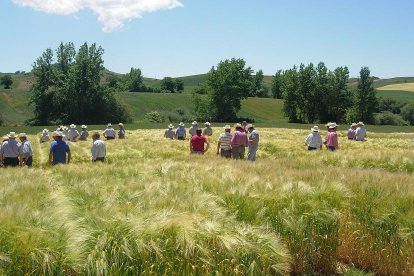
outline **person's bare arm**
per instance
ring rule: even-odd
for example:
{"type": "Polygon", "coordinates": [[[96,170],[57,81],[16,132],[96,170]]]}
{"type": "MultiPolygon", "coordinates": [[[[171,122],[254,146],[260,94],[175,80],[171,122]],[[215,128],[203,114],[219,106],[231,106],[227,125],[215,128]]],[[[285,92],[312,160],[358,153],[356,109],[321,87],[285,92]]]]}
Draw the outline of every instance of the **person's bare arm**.
{"type": "Polygon", "coordinates": [[[209,148],[210,144],[207,138],[206,137],[206,141],[205,144],[206,142],[206,147],[204,151],[205,152],[207,152],[209,148]]]}

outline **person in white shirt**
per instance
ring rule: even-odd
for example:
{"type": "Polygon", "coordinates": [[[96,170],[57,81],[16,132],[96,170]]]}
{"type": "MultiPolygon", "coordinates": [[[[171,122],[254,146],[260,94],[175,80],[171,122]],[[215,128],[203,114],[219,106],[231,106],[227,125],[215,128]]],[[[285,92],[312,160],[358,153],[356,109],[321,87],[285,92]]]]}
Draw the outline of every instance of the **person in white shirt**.
{"type": "Polygon", "coordinates": [[[92,136],[93,141],[91,150],[92,156],[92,161],[94,162],[99,161],[103,162],[105,161],[106,153],[106,147],[105,142],[100,139],[100,134],[96,132],[92,136]]]}
{"type": "Polygon", "coordinates": [[[319,133],[319,127],[317,126],[315,126],[311,128],[311,132],[308,136],[305,141],[305,145],[308,146],[308,150],[321,150],[322,148],[322,139],[319,133]]]}
{"type": "Polygon", "coordinates": [[[71,123],[70,128],[66,136],[67,136],[67,139],[72,142],[76,142],[79,136],[80,136],[78,131],[76,129],[76,125],[72,124],[71,123]]]}
{"type": "Polygon", "coordinates": [[[110,123],[108,123],[107,127],[103,133],[103,136],[108,140],[115,139],[116,133],[114,129],[112,128],[112,124],[110,123]]]}
{"type": "Polygon", "coordinates": [[[365,141],[366,134],[366,130],[363,122],[358,122],[357,125],[358,126],[355,132],[355,138],[353,138],[357,141],[365,141]]]}
{"type": "Polygon", "coordinates": [[[20,133],[18,136],[21,142],[21,143],[19,146],[19,151],[20,157],[19,161],[20,166],[23,166],[24,165],[28,167],[32,167],[33,161],[33,152],[32,147],[30,143],[27,139],[27,135],[24,133],[20,133]]]}
{"type": "Polygon", "coordinates": [[[196,135],[198,127],[198,124],[195,120],[194,122],[193,120],[192,125],[189,129],[190,138],[195,135],[196,135]]]}
{"type": "Polygon", "coordinates": [[[50,141],[49,133],[48,129],[44,129],[40,135],[40,140],[39,138],[40,143],[44,143],[45,142],[50,141]]]}
{"type": "Polygon", "coordinates": [[[88,130],[87,132],[87,127],[86,125],[82,125],[81,128],[82,128],[79,139],[81,141],[86,141],[89,135],[88,130]]]}
{"type": "Polygon", "coordinates": [[[212,136],[213,132],[212,127],[211,129],[211,124],[208,122],[205,123],[205,128],[203,129],[203,133],[201,133],[205,136],[212,136]]]}

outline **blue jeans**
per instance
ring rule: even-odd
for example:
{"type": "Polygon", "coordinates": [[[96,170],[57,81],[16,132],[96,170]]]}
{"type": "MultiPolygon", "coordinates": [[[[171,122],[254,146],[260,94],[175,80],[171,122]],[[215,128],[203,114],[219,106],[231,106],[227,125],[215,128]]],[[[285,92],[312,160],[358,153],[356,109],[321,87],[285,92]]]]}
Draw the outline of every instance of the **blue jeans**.
{"type": "Polygon", "coordinates": [[[256,159],[256,153],[258,149],[258,147],[254,146],[256,147],[249,146],[248,151],[248,155],[247,159],[251,161],[255,161],[256,159]]]}

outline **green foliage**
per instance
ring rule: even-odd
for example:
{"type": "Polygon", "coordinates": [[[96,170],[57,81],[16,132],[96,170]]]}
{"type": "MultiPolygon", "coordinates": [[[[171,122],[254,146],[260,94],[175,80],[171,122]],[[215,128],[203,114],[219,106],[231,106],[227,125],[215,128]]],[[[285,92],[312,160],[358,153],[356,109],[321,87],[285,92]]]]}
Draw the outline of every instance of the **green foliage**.
{"type": "Polygon", "coordinates": [[[33,72],[35,79],[33,85],[30,103],[34,108],[34,118],[30,120],[30,124],[41,125],[46,125],[50,123],[84,123],[88,124],[97,123],[104,123],[110,121],[120,121],[127,122],[131,119],[128,111],[120,99],[116,98],[112,91],[101,85],[101,76],[103,68],[103,49],[93,44],[89,47],[86,43],[82,45],[76,54],[73,43],[62,44],[62,42],[57,50],[57,61],[54,60],[52,49],[47,49],[36,61],[33,65],[33,72]]]}
{"type": "Polygon", "coordinates": [[[201,104],[195,104],[196,110],[198,114],[204,113],[204,116],[211,118],[215,121],[222,121],[229,122],[237,120],[236,113],[241,109],[241,100],[247,98],[252,85],[252,69],[249,67],[245,68],[245,61],[242,59],[237,59],[233,58],[230,60],[221,61],[216,68],[213,67],[207,75],[207,79],[206,86],[209,92],[205,101],[201,104]]]}
{"type": "Polygon", "coordinates": [[[125,75],[123,79],[124,88],[128,91],[133,92],[143,92],[147,91],[147,87],[143,84],[143,79],[141,70],[138,68],[131,68],[130,72],[125,75]]]}
{"type": "Polygon", "coordinates": [[[414,103],[410,103],[406,105],[401,109],[401,115],[403,119],[407,121],[412,125],[414,125],[414,103]]]}
{"type": "Polygon", "coordinates": [[[376,91],[373,87],[373,79],[370,75],[370,71],[368,67],[363,67],[360,72],[360,76],[358,80],[358,85],[355,94],[354,107],[356,118],[357,120],[362,121],[368,123],[374,123],[374,117],[373,113],[375,112],[377,106],[377,102],[376,91]]]}
{"type": "Polygon", "coordinates": [[[177,78],[176,80],[175,78],[176,88],[176,89],[178,93],[182,93],[184,90],[184,83],[182,79],[181,78],[177,78]]]}
{"type": "Polygon", "coordinates": [[[170,77],[164,77],[161,82],[161,90],[165,90],[170,92],[171,93],[175,93],[176,85],[176,83],[174,79],[170,77]]]}
{"type": "Polygon", "coordinates": [[[11,75],[7,74],[5,74],[0,80],[0,84],[4,85],[5,90],[6,89],[10,89],[12,84],[13,84],[13,80],[11,75]]]}
{"type": "Polygon", "coordinates": [[[253,77],[251,87],[249,93],[249,97],[268,97],[268,89],[264,84],[264,75],[262,70],[259,70],[253,77]]]}
{"type": "Polygon", "coordinates": [[[378,110],[381,111],[387,111],[391,112],[395,114],[400,114],[401,112],[401,108],[407,103],[404,103],[395,99],[390,98],[386,97],[385,98],[380,96],[379,98],[378,96],[378,110]]]}
{"type": "Polygon", "coordinates": [[[164,119],[162,115],[157,111],[153,111],[146,113],[144,117],[147,121],[155,123],[163,123],[164,121],[164,119]]]}
{"type": "Polygon", "coordinates": [[[272,78],[272,83],[271,90],[273,98],[280,99],[284,98],[283,97],[282,84],[282,70],[278,70],[274,76],[272,78]]]}
{"type": "Polygon", "coordinates": [[[387,111],[386,111],[376,114],[375,115],[375,124],[378,125],[397,125],[401,126],[409,124],[404,120],[401,115],[392,113],[393,112],[387,111]]]}

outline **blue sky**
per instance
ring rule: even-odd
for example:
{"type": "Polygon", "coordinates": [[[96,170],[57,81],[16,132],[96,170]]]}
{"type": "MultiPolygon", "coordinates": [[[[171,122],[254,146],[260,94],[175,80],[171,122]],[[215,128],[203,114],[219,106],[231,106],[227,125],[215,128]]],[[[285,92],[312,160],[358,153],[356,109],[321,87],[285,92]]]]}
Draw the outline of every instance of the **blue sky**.
{"type": "Polygon", "coordinates": [[[30,71],[33,63],[46,48],[56,49],[60,42],[74,42],[77,49],[83,43],[96,43],[104,48],[105,66],[112,71],[125,74],[132,67],[141,69],[144,76],[160,78],[167,76],[174,77],[205,73],[222,60],[234,57],[246,59],[246,64],[256,70],[262,69],[266,75],[272,75],[279,69],[289,69],[294,65],[323,62],[332,70],[338,66],[349,66],[351,78],[357,76],[361,67],[368,66],[373,75],[383,78],[414,75],[414,0],[377,1],[371,0],[237,0],[94,0],[0,0],[0,24],[2,28],[2,37],[0,45],[0,72],[30,71]]]}

